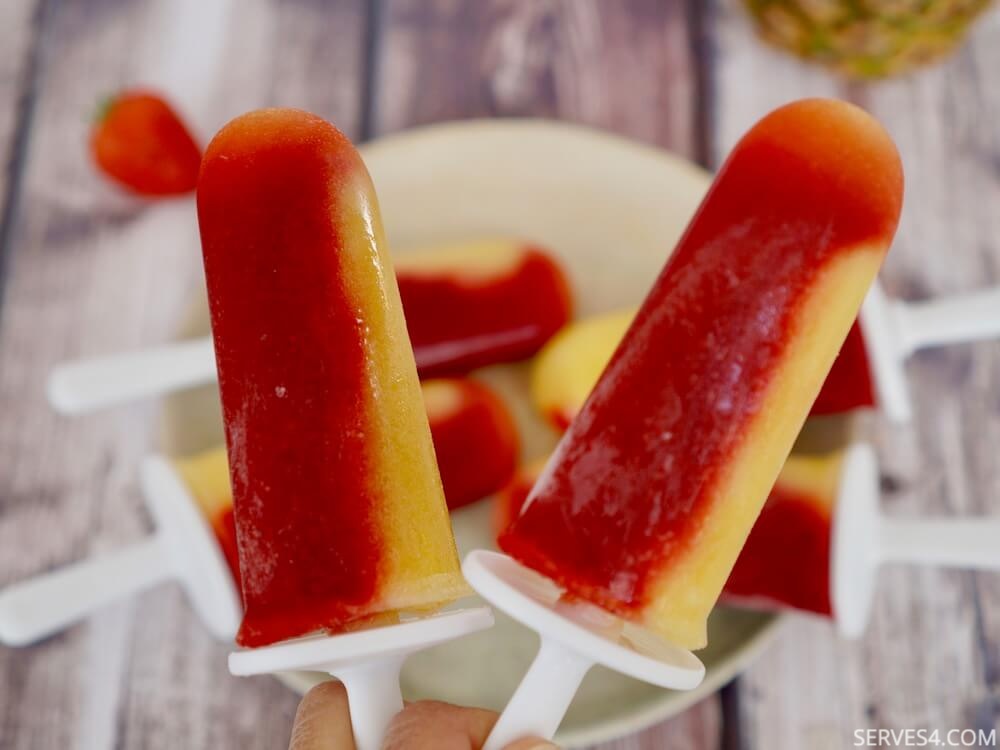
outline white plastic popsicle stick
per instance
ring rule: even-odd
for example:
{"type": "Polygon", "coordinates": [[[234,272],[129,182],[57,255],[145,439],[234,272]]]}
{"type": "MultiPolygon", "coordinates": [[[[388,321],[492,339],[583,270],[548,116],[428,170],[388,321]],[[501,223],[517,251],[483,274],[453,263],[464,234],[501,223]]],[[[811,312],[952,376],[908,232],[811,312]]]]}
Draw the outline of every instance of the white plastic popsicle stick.
{"type": "Polygon", "coordinates": [[[918,564],[981,570],[1000,570],[1000,519],[986,518],[956,519],[951,518],[889,519],[884,518],[881,523],[880,544],[881,557],[884,562],[918,564]]]}
{"type": "Polygon", "coordinates": [[[921,349],[949,344],[993,339],[1000,336],[1000,287],[985,290],[961,294],[933,300],[913,303],[898,301],[892,303],[903,338],[901,346],[907,355],[921,349]]]}
{"type": "Polygon", "coordinates": [[[229,654],[229,670],[238,677],[294,670],[303,670],[324,672],[340,679],[347,691],[356,750],[379,750],[391,720],[403,707],[398,675],[405,659],[417,651],[492,627],[494,620],[492,612],[487,606],[442,613],[401,623],[332,636],[315,636],[229,654]]]}
{"type": "Polygon", "coordinates": [[[215,536],[200,512],[182,480],[166,458],[153,456],[144,460],[140,472],[141,485],[156,527],[155,533],[147,539],[115,552],[71,565],[10,586],[0,593],[0,641],[13,646],[27,645],[53,634],[106,605],[166,580],[177,580],[185,590],[196,612],[213,635],[222,640],[232,640],[239,623],[241,611],[236,586],[215,536]]]}
{"type": "Polygon", "coordinates": [[[860,317],[880,409],[894,422],[908,422],[912,416],[912,406],[904,366],[906,361],[915,351],[925,348],[1000,337],[1000,287],[926,302],[910,303],[890,299],[877,282],[871,288],[861,309],[860,317]]]}
{"type": "Polygon", "coordinates": [[[501,715],[482,750],[499,750],[508,744],[524,737],[552,738],[583,678],[593,665],[598,664],[654,685],[681,690],[695,689],[702,681],[705,673],[704,665],[690,652],[667,644],[651,634],[621,621],[613,615],[591,605],[564,605],[559,599],[561,593],[553,582],[502,554],[476,549],[467,555],[463,564],[463,572],[470,585],[489,602],[540,635],[541,645],[535,660],[501,715]]]}
{"type": "Polygon", "coordinates": [[[0,642],[10,646],[28,645],[53,634],[112,602],[145,589],[171,577],[169,557],[158,537],[154,536],[118,551],[59,569],[12,585],[0,592],[0,642]]]}
{"type": "Polygon", "coordinates": [[[216,377],[216,367],[212,339],[208,337],[182,341],[156,348],[69,362],[57,365],[50,374],[47,385],[48,402],[59,412],[66,414],[79,414],[135,400],[155,397],[171,392],[213,381],[216,377]]]}
{"type": "Polygon", "coordinates": [[[879,566],[885,563],[902,563],[1000,571],[1000,519],[985,518],[963,519],[939,518],[907,519],[886,518],[879,512],[879,484],[877,460],[871,446],[857,442],[846,451],[836,502],[833,524],[831,577],[833,607],[839,631],[846,637],[853,638],[863,634],[870,616],[879,566]]]}

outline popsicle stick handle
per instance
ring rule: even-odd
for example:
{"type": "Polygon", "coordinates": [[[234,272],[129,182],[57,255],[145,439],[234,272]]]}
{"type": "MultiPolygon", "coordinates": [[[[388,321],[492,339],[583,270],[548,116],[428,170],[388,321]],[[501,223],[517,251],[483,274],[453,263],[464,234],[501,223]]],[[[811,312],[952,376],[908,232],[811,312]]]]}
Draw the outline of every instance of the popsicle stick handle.
{"type": "Polygon", "coordinates": [[[894,308],[903,338],[901,345],[907,354],[925,348],[956,343],[969,342],[1000,337],[1000,287],[987,290],[958,295],[937,300],[916,303],[894,302],[894,308]]]}
{"type": "Polygon", "coordinates": [[[500,750],[516,740],[526,737],[536,737],[548,740],[553,737],[569,706],[583,678],[591,667],[593,662],[543,635],[539,651],[533,663],[501,715],[484,745],[482,750],[500,750]]]}
{"type": "Polygon", "coordinates": [[[899,562],[981,570],[1000,570],[1000,519],[930,519],[910,520],[884,519],[880,525],[880,558],[886,562],[899,562]]]}
{"type": "Polygon", "coordinates": [[[0,642],[14,646],[28,645],[57,632],[109,603],[169,578],[172,574],[169,558],[159,538],[154,537],[112,553],[71,565],[10,586],[0,593],[0,642]]]}
{"type": "Polygon", "coordinates": [[[170,344],[157,348],[66,363],[57,366],[50,375],[47,388],[50,403],[58,412],[66,414],[79,414],[114,405],[156,396],[211,381],[216,377],[216,368],[212,341],[209,337],[170,344]]]}
{"type": "Polygon", "coordinates": [[[406,655],[397,654],[349,666],[341,666],[328,670],[343,683],[347,691],[356,750],[380,750],[390,723],[394,716],[404,708],[399,682],[400,671],[406,655]]]}

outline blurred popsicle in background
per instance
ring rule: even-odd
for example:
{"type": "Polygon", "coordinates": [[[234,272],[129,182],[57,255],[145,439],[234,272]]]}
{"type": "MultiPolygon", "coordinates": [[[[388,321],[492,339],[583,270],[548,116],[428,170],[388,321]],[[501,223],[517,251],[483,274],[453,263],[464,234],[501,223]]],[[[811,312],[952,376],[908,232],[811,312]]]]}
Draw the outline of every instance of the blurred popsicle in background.
{"type": "Polygon", "coordinates": [[[210,457],[176,464],[161,456],[147,456],[140,468],[140,482],[144,499],[154,522],[154,533],[145,540],[11,585],[0,592],[0,642],[15,646],[28,645],[56,633],[108,605],[166,581],[180,582],[199,619],[218,640],[231,641],[237,631],[241,609],[234,555],[235,545],[225,511],[221,508],[218,476],[209,467],[218,468],[218,458],[210,457]]]}
{"type": "Polygon", "coordinates": [[[913,564],[976,570],[1000,570],[1000,520],[991,518],[887,517],[880,512],[878,463],[873,449],[866,443],[855,443],[845,451],[824,456],[792,457],[786,464],[725,587],[724,600],[758,608],[773,609],[790,608],[834,618],[840,633],[847,637],[861,636],[867,624],[875,595],[878,569],[883,564],[913,564]]]}
{"type": "Polygon", "coordinates": [[[570,319],[572,308],[571,294],[562,270],[549,254],[535,246],[511,240],[486,240],[481,242],[453,244],[401,254],[395,259],[397,276],[409,333],[421,376],[462,373],[486,365],[523,359],[532,355],[570,319]]]}
{"type": "MultiPolygon", "coordinates": [[[[912,410],[904,368],[905,361],[917,350],[1000,337],[1000,288],[993,288],[922,302],[906,302],[890,299],[876,282],[870,290],[858,320],[854,323],[810,412],[813,417],[840,414],[863,408],[878,408],[897,423],[910,420],[912,410]]],[[[583,404],[631,322],[634,310],[622,310],[574,322],[562,330],[542,349],[532,366],[532,399],[539,412],[558,429],[566,429],[583,404]]]]}
{"type": "MultiPolygon", "coordinates": [[[[476,367],[518,360],[531,356],[570,319],[572,303],[568,282],[558,264],[539,247],[514,240],[483,240],[398,255],[396,275],[420,377],[467,372],[476,367]]],[[[142,398],[149,398],[214,380],[216,376],[216,364],[210,337],[177,342],[146,350],[68,362],[54,367],[47,384],[48,401],[61,413],[78,414],[142,398]]]]}

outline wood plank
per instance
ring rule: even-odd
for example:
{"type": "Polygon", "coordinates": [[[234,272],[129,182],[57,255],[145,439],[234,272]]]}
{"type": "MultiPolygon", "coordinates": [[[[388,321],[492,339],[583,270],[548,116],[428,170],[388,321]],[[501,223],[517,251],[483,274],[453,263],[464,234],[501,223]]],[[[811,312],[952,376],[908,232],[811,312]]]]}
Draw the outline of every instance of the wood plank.
{"type": "Polygon", "coordinates": [[[588,750],[704,750],[709,747],[713,750],[719,747],[722,717],[719,702],[714,695],[701,701],[680,714],[651,729],[613,741],[594,746],[588,750]]]}
{"type": "MultiPolygon", "coordinates": [[[[242,0],[205,28],[225,28],[226,36],[194,36],[184,31],[200,27],[182,14],[203,13],[192,0],[83,0],[55,5],[47,21],[39,97],[26,166],[24,199],[13,234],[7,289],[0,326],[0,585],[139,538],[149,530],[134,476],[138,458],[154,446],[156,406],[140,406],[73,420],[53,416],[45,404],[42,385],[50,366],[66,358],[149,345],[168,339],[202,277],[192,200],[147,206],[124,200],[98,181],[88,162],[85,147],[88,116],[101,96],[134,82],[165,86],[204,138],[223,121],[247,108],[277,103],[308,107],[338,122],[348,133],[357,133],[363,9],[361,0],[328,5],[309,1],[242,0]]],[[[0,649],[0,723],[4,748],[83,747],[273,748],[286,743],[297,698],[272,679],[233,680],[225,669],[226,646],[212,642],[193,617],[177,587],[171,584],[106,610],[88,622],[31,649],[0,649]]]]}
{"type": "Polygon", "coordinates": [[[560,118],[602,128],[693,156],[697,147],[695,115],[696,62],[692,54],[686,5],[679,0],[605,3],[594,0],[537,3],[524,0],[464,3],[441,0],[388,0],[380,16],[383,27],[375,74],[373,129],[377,135],[435,121],[488,116],[523,116],[560,118]]]}
{"type": "MultiPolygon", "coordinates": [[[[524,0],[465,3],[442,0],[386,0],[379,14],[379,47],[374,66],[372,133],[378,135],[438,121],[482,117],[544,117],[568,120],[609,130],[695,158],[700,156],[699,102],[697,96],[698,63],[692,31],[697,25],[688,15],[691,3],[649,1],[610,3],[593,0],[538,3],[524,0]]],[[[721,722],[718,699],[713,696],[672,720],[637,735],[600,746],[606,748],[717,748],[721,722]]]]}
{"type": "MultiPolygon", "coordinates": [[[[887,126],[899,144],[908,175],[906,206],[898,240],[881,278],[890,291],[906,298],[922,298],[1000,282],[996,205],[1000,183],[996,167],[1000,152],[996,126],[1000,100],[986,73],[1000,66],[1000,13],[994,12],[978,26],[971,45],[948,63],[902,80],[869,86],[851,85],[758,44],[736,3],[714,4],[712,44],[718,55],[713,77],[715,128],[711,152],[717,165],[747,126],[776,105],[802,96],[829,95],[851,98],[874,112],[887,126]]],[[[852,746],[855,728],[996,728],[998,720],[1000,585],[995,576],[896,567],[882,571],[875,614],[866,638],[855,645],[839,640],[827,624],[803,618],[788,624],[785,633],[744,677],[741,697],[743,746],[750,748],[835,748],[852,746]]],[[[908,368],[918,408],[913,426],[893,428],[876,419],[861,429],[877,443],[887,481],[884,500],[888,513],[990,514],[1000,478],[994,457],[998,428],[996,399],[1000,346],[981,344],[919,354],[908,368]]]]}
{"type": "Polygon", "coordinates": [[[9,243],[12,219],[16,209],[11,197],[17,192],[11,188],[20,181],[29,122],[34,96],[35,71],[40,41],[39,31],[42,15],[41,0],[12,0],[0,6],[0,285],[3,279],[4,262],[9,243]]]}

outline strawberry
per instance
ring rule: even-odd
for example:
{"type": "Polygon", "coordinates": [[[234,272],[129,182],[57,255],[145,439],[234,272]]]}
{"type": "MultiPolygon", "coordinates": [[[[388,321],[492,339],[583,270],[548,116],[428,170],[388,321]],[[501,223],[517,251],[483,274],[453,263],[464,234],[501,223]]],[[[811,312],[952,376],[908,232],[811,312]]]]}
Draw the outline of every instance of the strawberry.
{"type": "Polygon", "coordinates": [[[108,100],[101,110],[91,133],[90,147],[97,166],[109,177],[132,192],[145,196],[168,196],[189,193],[195,189],[201,160],[201,150],[180,118],[160,96],[149,91],[133,90],[120,93],[108,100]]]}

